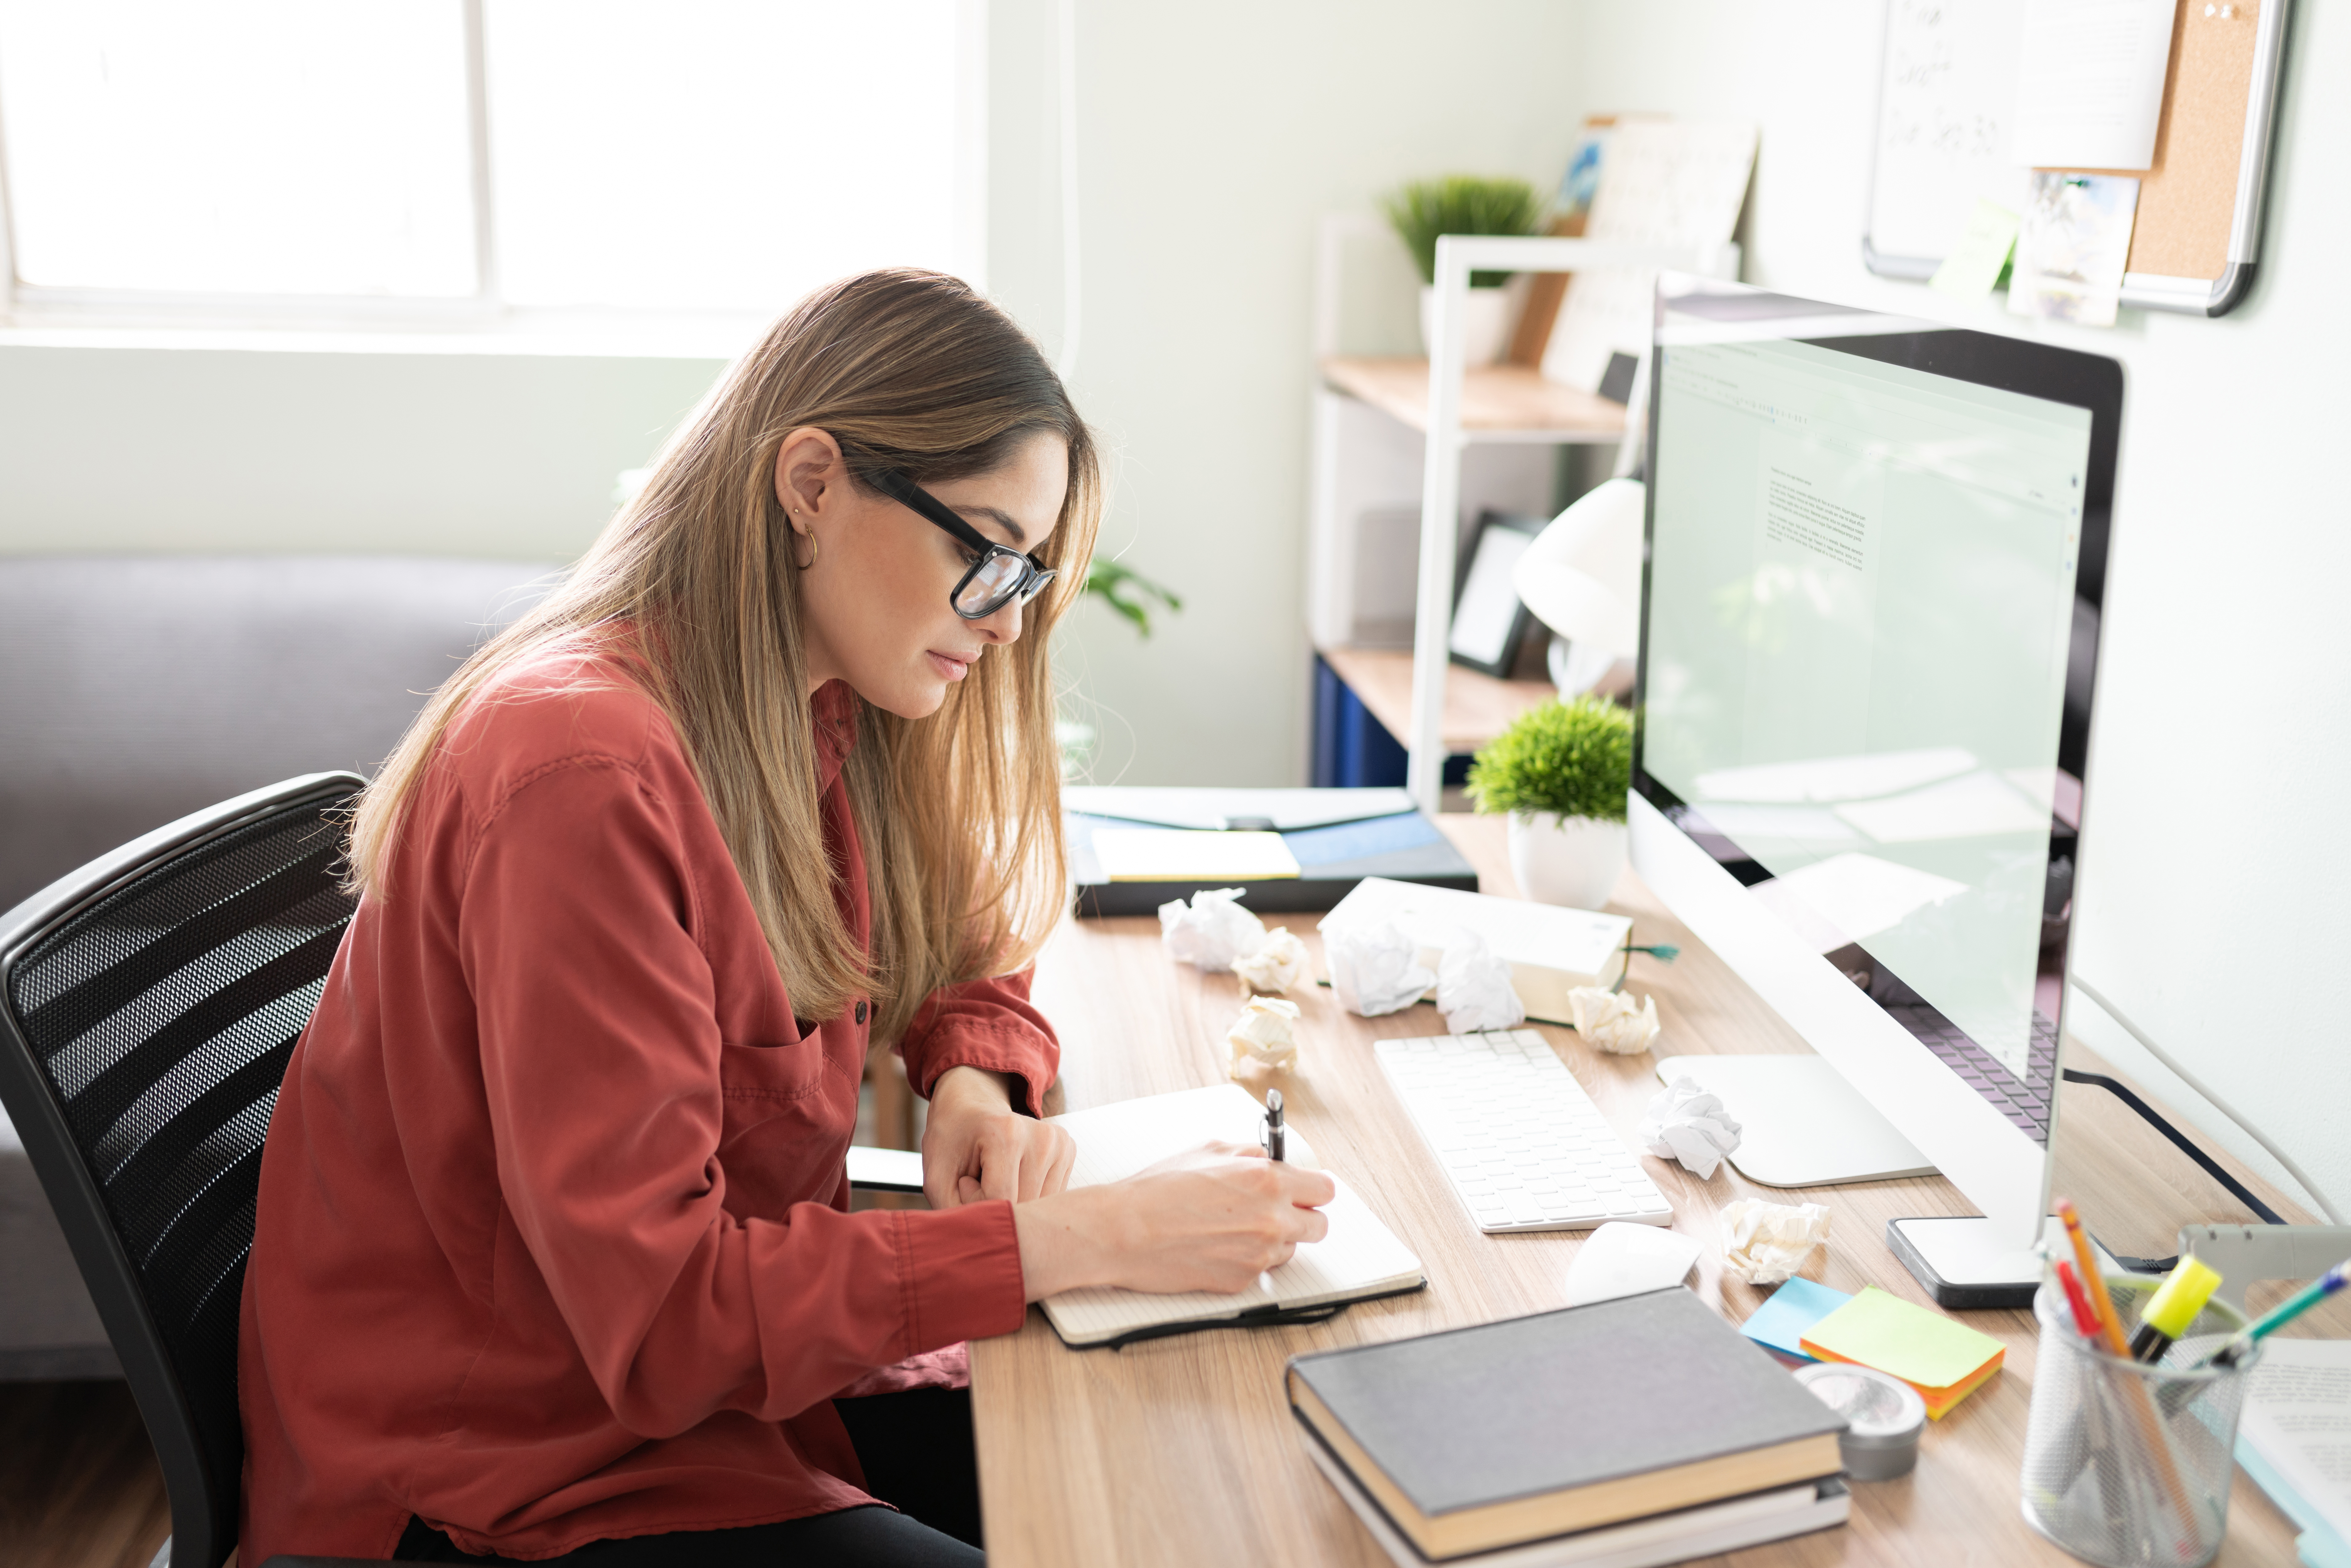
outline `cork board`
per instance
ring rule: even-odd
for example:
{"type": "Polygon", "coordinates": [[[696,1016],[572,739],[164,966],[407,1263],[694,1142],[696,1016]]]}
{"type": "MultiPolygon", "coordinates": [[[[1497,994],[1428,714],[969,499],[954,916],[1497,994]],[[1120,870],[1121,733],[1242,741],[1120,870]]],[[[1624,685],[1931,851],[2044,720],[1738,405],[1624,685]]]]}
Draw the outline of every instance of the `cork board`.
{"type": "MultiPolygon", "coordinates": [[[[1865,251],[1872,269],[1887,276],[1923,278],[1931,274],[1978,197],[2022,211],[2028,175],[2005,160],[2025,1],[1888,0],[1876,161],[1865,251]]],[[[2083,170],[2079,172],[2126,174],[2141,181],[2127,271],[2156,293],[2166,279],[2217,283],[2231,272],[2231,246],[2241,203],[2260,199],[2258,162],[2251,191],[2240,190],[2248,132],[2266,138],[2289,0],[2179,0],[2153,164],[2146,171],[2083,170]]],[[[2187,308],[2180,298],[2138,299],[2126,277],[2123,303],[2187,308]]]]}
{"type": "Polygon", "coordinates": [[[2231,5],[2231,17],[2206,16],[2204,0],[2180,0],[2175,20],[2171,57],[2152,169],[2143,173],[2127,270],[2167,277],[2218,279],[2225,269],[2236,205],[2248,100],[2253,81],[2258,5],[2283,0],[2261,0],[2231,5]]]}

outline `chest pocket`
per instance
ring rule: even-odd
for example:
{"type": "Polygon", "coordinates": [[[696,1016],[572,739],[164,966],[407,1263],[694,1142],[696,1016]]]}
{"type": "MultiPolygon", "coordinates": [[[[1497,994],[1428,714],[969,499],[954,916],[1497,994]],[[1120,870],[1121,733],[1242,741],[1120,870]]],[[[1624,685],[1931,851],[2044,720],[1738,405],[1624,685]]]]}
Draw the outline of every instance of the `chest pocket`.
{"type": "Polygon", "coordinates": [[[735,1120],[731,1103],[737,1100],[791,1102],[822,1095],[828,1077],[835,1075],[826,1061],[824,1033],[812,1030],[796,1043],[754,1044],[723,1041],[719,1067],[722,1091],[730,1103],[729,1122],[735,1120]]]}

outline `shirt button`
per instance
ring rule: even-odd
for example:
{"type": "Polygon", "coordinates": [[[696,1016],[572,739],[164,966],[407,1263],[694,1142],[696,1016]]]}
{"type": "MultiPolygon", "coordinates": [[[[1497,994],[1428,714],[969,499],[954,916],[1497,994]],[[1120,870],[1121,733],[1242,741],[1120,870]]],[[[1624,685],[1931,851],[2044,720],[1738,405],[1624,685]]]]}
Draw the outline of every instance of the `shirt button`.
{"type": "Polygon", "coordinates": [[[854,1014],[854,1021],[859,1025],[862,1025],[866,1022],[868,1015],[868,1006],[865,1000],[861,999],[855,1004],[854,1014]]]}

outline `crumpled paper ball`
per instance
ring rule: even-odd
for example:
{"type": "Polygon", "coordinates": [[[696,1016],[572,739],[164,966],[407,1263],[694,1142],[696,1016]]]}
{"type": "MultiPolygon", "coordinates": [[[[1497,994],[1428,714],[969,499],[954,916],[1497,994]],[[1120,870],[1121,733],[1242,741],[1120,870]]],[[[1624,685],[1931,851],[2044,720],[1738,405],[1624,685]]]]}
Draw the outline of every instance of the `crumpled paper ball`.
{"type": "Polygon", "coordinates": [[[1725,1271],[1750,1284],[1777,1284],[1794,1277],[1815,1247],[1825,1245],[1829,1238],[1831,1212],[1822,1205],[1782,1206],[1743,1198],[1724,1206],[1718,1215],[1725,1246],[1725,1271]]]}
{"type": "Polygon", "coordinates": [[[1465,931],[1445,948],[1437,977],[1437,1006],[1446,1018],[1447,1029],[1455,1034],[1513,1028],[1526,1019],[1525,1009],[1513,987],[1510,965],[1493,953],[1484,938],[1465,931]]]}
{"type": "Polygon", "coordinates": [[[1725,1113],[1719,1096],[1702,1090],[1693,1079],[1679,1076],[1650,1102],[1637,1134],[1652,1155],[1676,1159],[1702,1180],[1710,1179],[1725,1156],[1740,1147],[1741,1125],[1725,1113]]]}
{"type": "Polygon", "coordinates": [[[1660,1031],[1653,997],[1641,999],[1637,1006],[1631,996],[1594,987],[1579,987],[1571,990],[1568,997],[1573,1026],[1587,1042],[1602,1051],[1618,1054],[1635,1054],[1646,1051],[1660,1031]]]}
{"type": "Polygon", "coordinates": [[[1342,1006],[1364,1017],[1374,1017],[1394,1012],[1416,1002],[1437,978],[1417,962],[1418,942],[1392,920],[1324,933],[1324,949],[1334,995],[1342,1006]]]}
{"type": "Polygon", "coordinates": [[[1189,962],[1207,971],[1230,970],[1236,960],[1257,953],[1264,945],[1267,932],[1259,918],[1238,904],[1245,890],[1229,888],[1196,891],[1188,906],[1180,899],[1158,906],[1165,952],[1176,962],[1189,962]]]}
{"type": "Polygon", "coordinates": [[[1231,1051],[1228,1077],[1237,1076],[1243,1066],[1253,1062],[1272,1069],[1287,1068],[1294,1062],[1298,1049],[1291,1027],[1301,1013],[1297,1004],[1274,997],[1251,997],[1226,1037],[1231,1051]]]}
{"type": "Polygon", "coordinates": [[[1289,990],[1304,974],[1308,955],[1302,941],[1286,927],[1275,927],[1266,934],[1263,943],[1254,953],[1237,957],[1230,967],[1252,991],[1280,993],[1289,990]]]}

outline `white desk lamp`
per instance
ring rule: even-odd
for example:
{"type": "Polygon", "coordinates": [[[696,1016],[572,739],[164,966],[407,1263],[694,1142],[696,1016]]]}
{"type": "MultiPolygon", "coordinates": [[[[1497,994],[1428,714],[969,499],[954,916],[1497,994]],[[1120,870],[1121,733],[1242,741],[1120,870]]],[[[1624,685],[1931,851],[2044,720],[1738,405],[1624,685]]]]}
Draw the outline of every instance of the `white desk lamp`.
{"type": "Polygon", "coordinates": [[[1554,643],[1551,674],[1564,696],[1620,684],[1611,677],[1637,658],[1645,492],[1641,481],[1619,477],[1606,481],[1571,505],[1527,549],[1513,570],[1514,587],[1526,608],[1566,642],[1564,653],[1554,643]]]}

